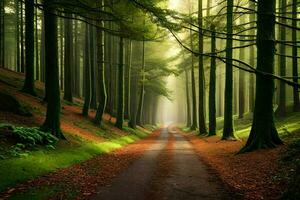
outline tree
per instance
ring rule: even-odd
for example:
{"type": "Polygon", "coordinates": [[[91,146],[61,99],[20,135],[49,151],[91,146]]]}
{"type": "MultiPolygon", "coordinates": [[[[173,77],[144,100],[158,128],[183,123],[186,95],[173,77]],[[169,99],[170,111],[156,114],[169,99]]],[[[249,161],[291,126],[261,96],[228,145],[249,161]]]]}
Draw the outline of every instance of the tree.
{"type": "Polygon", "coordinates": [[[46,118],[44,123],[41,128],[44,131],[50,131],[54,135],[59,138],[64,138],[64,137],[60,129],[60,111],[61,107],[60,102],[59,74],[58,57],[58,43],[57,36],[58,32],[57,27],[57,19],[55,15],[54,16],[55,10],[51,4],[52,0],[44,0],[44,9],[45,31],[45,53],[46,75],[46,80],[48,84],[46,85],[48,93],[48,100],[46,118]]]}
{"type": "MultiPolygon", "coordinates": [[[[278,108],[276,114],[278,114],[280,116],[285,116],[286,112],[286,87],[285,83],[281,81],[279,87],[279,103],[278,108]]],[[[279,54],[282,56],[279,56],[279,73],[282,77],[286,76],[286,59],[285,55],[286,53],[286,49],[285,44],[280,44],[279,49],[279,54]]],[[[281,41],[285,41],[286,39],[286,29],[284,26],[280,26],[280,30],[279,31],[280,35],[280,39],[281,41]]],[[[281,6],[280,12],[285,13],[286,11],[286,0],[281,0],[280,3],[281,1],[280,8],[281,6]]],[[[280,18],[281,23],[286,24],[286,19],[284,18],[280,18]]],[[[284,17],[285,14],[280,15],[284,17]]]]}
{"type": "Polygon", "coordinates": [[[25,46],[26,52],[25,50],[26,56],[26,66],[25,80],[24,85],[22,91],[29,94],[34,96],[36,95],[35,91],[34,80],[34,47],[35,49],[34,40],[34,4],[33,0],[26,0],[25,3],[25,46]]]}
{"type": "MultiPolygon", "coordinates": [[[[36,6],[35,11],[35,58],[36,56],[35,61],[35,67],[36,71],[35,78],[36,80],[40,80],[40,74],[39,57],[39,38],[38,21],[38,9],[36,6]]],[[[35,3],[38,4],[38,0],[35,0],[35,3]]]]}
{"type": "MultiPolygon", "coordinates": [[[[216,58],[214,57],[211,58],[210,73],[210,82],[209,93],[209,132],[208,134],[209,136],[216,135],[216,58]]],[[[212,30],[211,49],[212,54],[214,54],[215,56],[216,46],[216,39],[215,28],[213,24],[211,30],[212,30]]]]}
{"type": "Polygon", "coordinates": [[[1,1],[0,4],[0,66],[3,67],[5,66],[5,58],[4,60],[5,56],[5,23],[4,19],[5,13],[5,1],[1,1]]]}
{"type": "Polygon", "coordinates": [[[190,127],[191,125],[191,114],[190,97],[189,82],[189,75],[188,70],[184,70],[185,72],[185,82],[186,88],[185,86],[186,90],[186,99],[187,109],[186,107],[187,111],[187,127],[190,127]]]}
{"type": "MultiPolygon", "coordinates": [[[[239,117],[241,120],[244,116],[245,110],[245,72],[241,70],[239,70],[239,82],[238,87],[239,85],[239,90],[238,95],[239,93],[239,99],[238,103],[239,107],[239,117]]],[[[244,60],[245,56],[245,49],[241,48],[243,49],[240,49],[240,55],[239,59],[242,60],[244,60]]],[[[243,44],[239,45],[242,46],[242,45],[243,44]]],[[[242,67],[241,64],[240,66],[242,67]]]]}
{"type": "MultiPolygon", "coordinates": [[[[73,35],[72,20],[70,19],[65,19],[65,51],[64,70],[64,100],[71,102],[73,102],[72,86],[73,80],[73,75],[72,70],[74,57],[73,54],[73,35]]],[[[65,15],[69,18],[73,17],[71,16],[73,15],[68,13],[65,15]]]]}
{"type": "MultiPolygon", "coordinates": [[[[192,119],[191,130],[196,130],[197,126],[197,108],[196,91],[196,86],[195,75],[194,60],[194,56],[195,55],[191,54],[191,82],[192,88],[191,86],[192,100],[192,119]]],[[[194,50],[194,46],[192,30],[190,30],[190,42],[191,50],[194,50]]],[[[190,15],[192,13],[192,9],[190,4],[189,12],[190,15]]],[[[190,3],[190,1],[188,2],[190,3]]]]}
{"type": "Polygon", "coordinates": [[[21,9],[20,16],[21,14],[20,19],[21,17],[20,24],[20,36],[21,52],[21,72],[24,73],[25,71],[25,61],[24,40],[24,16],[23,18],[24,14],[23,15],[24,11],[24,6],[22,1],[20,4],[20,11],[21,9]]]}
{"type": "Polygon", "coordinates": [[[19,20],[20,16],[20,12],[19,10],[20,8],[20,4],[18,0],[15,0],[15,4],[16,20],[16,29],[15,27],[16,31],[15,33],[16,35],[15,34],[16,42],[16,58],[17,72],[20,72],[21,71],[20,66],[21,68],[20,59],[20,21],[19,23],[20,19],[19,20]]]}
{"type": "Polygon", "coordinates": [[[119,46],[119,56],[118,75],[118,95],[117,114],[117,120],[115,126],[120,129],[123,129],[124,113],[124,66],[123,60],[124,52],[124,41],[123,37],[120,37],[119,46]]]}
{"type": "Polygon", "coordinates": [[[90,60],[90,46],[89,42],[90,42],[89,37],[90,25],[86,24],[85,29],[85,38],[84,57],[84,79],[84,104],[82,112],[83,116],[88,116],[91,100],[91,74],[90,67],[91,69],[90,60]]]}
{"type": "MultiPolygon", "coordinates": [[[[292,33],[292,38],[293,44],[292,51],[293,59],[292,63],[293,67],[293,82],[298,83],[298,60],[297,55],[298,57],[297,40],[297,0],[293,0],[292,15],[293,20],[292,23],[293,28],[292,33]]],[[[293,89],[293,96],[294,102],[293,109],[295,112],[300,111],[300,104],[298,88],[295,86],[293,89]]]]}
{"type": "Polygon", "coordinates": [[[203,45],[204,39],[202,31],[203,32],[202,27],[203,29],[203,17],[202,0],[198,0],[198,20],[199,32],[198,36],[199,54],[199,80],[199,106],[198,111],[199,119],[199,134],[207,134],[205,116],[205,84],[204,65],[203,56],[200,54],[203,54],[203,45]]]}
{"type": "MultiPolygon", "coordinates": [[[[96,125],[101,125],[102,116],[103,116],[105,109],[107,101],[106,87],[105,84],[105,74],[104,55],[104,34],[102,28],[104,27],[104,23],[102,20],[98,20],[97,25],[97,51],[98,55],[97,57],[98,73],[98,77],[99,95],[99,99],[98,106],[96,114],[94,121],[96,125]]],[[[102,8],[103,4],[102,1],[101,1],[98,6],[102,8]]],[[[122,53],[121,51],[120,54],[122,53]]]]}
{"type": "Polygon", "coordinates": [[[233,103],[232,105],[233,99],[233,60],[232,62],[233,54],[232,48],[233,46],[233,7],[234,5],[233,0],[228,0],[227,3],[227,29],[226,50],[226,72],[225,89],[225,93],[224,114],[224,121],[223,134],[222,139],[225,140],[235,138],[234,134],[233,125],[233,103]]]}
{"type": "Polygon", "coordinates": [[[138,125],[142,125],[142,121],[143,107],[144,102],[145,86],[145,41],[143,40],[142,58],[142,62],[141,75],[140,88],[139,99],[137,112],[136,119],[136,124],[138,125]]]}
{"type": "MultiPolygon", "coordinates": [[[[257,74],[256,81],[256,94],[255,107],[252,126],[251,130],[250,135],[245,146],[241,149],[240,153],[251,151],[258,149],[267,148],[271,148],[276,146],[282,144],[282,142],[279,137],[274,121],[273,110],[274,81],[272,78],[267,78],[263,75],[257,74]]],[[[273,74],[274,70],[275,41],[275,24],[276,0],[259,0],[257,4],[258,5],[257,24],[257,70],[264,72],[273,74]]]]}

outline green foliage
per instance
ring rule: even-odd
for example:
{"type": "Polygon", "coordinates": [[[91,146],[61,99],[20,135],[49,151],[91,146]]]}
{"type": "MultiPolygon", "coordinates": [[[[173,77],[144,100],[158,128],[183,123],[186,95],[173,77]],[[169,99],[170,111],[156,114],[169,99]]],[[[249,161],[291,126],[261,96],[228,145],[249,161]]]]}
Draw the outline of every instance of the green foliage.
{"type": "Polygon", "coordinates": [[[38,145],[55,145],[58,141],[58,139],[50,133],[44,132],[35,127],[31,128],[21,127],[16,127],[12,125],[8,124],[0,124],[0,131],[5,131],[9,133],[7,137],[12,137],[18,143],[15,146],[16,149],[22,149],[34,147],[38,145]]]}
{"type": "Polygon", "coordinates": [[[49,151],[42,149],[33,152],[29,152],[27,156],[16,157],[9,159],[2,160],[0,163],[0,192],[4,190],[8,187],[15,185],[24,181],[35,178],[46,173],[52,172],[58,169],[70,166],[81,161],[89,159],[97,155],[110,152],[123,146],[127,144],[132,143],[148,135],[141,131],[131,129],[130,132],[132,134],[115,139],[100,143],[92,143],[83,141],[80,146],[63,146],[59,145],[55,150],[49,151]]]}

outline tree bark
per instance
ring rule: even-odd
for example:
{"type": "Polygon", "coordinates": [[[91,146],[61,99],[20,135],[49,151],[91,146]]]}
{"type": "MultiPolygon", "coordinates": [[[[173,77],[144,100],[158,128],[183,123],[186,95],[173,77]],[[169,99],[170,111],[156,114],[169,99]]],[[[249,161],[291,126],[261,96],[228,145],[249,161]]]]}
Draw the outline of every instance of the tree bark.
{"type": "MultiPolygon", "coordinates": [[[[239,115],[238,113],[239,119],[242,119],[244,117],[245,109],[245,72],[241,70],[239,70],[239,93],[238,91],[239,97],[238,103],[239,107],[239,115]]],[[[240,49],[239,59],[242,61],[245,59],[245,49],[241,48],[243,49],[240,49]]],[[[240,45],[242,45],[241,43],[240,45]]]]}
{"type": "Polygon", "coordinates": [[[15,0],[15,4],[16,20],[16,25],[15,29],[17,30],[15,32],[16,36],[15,34],[16,40],[16,58],[17,72],[20,72],[21,71],[20,64],[21,66],[20,61],[20,10],[19,12],[20,8],[20,4],[18,0],[15,0]]]}
{"type": "MultiPolygon", "coordinates": [[[[273,112],[274,80],[261,75],[257,75],[256,80],[256,94],[255,107],[252,126],[251,132],[245,147],[241,149],[240,153],[251,151],[258,149],[267,148],[272,148],[282,143],[279,137],[275,126],[273,112]]],[[[276,0],[258,0],[258,5],[257,38],[257,46],[258,50],[257,61],[257,70],[264,72],[273,74],[274,72],[275,39],[275,24],[276,0]]]]}
{"type": "Polygon", "coordinates": [[[31,95],[36,96],[34,82],[34,49],[35,46],[34,43],[34,0],[26,0],[25,3],[25,46],[26,52],[25,50],[26,56],[26,66],[25,80],[24,85],[22,91],[31,95]]]}
{"type": "Polygon", "coordinates": [[[233,125],[233,62],[232,64],[233,52],[232,48],[233,46],[233,4],[234,6],[233,0],[228,0],[227,3],[227,30],[226,51],[226,72],[225,89],[225,93],[224,114],[224,124],[222,140],[226,140],[234,138],[235,138],[234,134],[233,125]]]}
{"type": "MultiPolygon", "coordinates": [[[[292,37],[293,45],[294,45],[292,49],[293,61],[292,59],[293,71],[293,81],[294,83],[298,83],[298,60],[297,55],[298,57],[297,40],[297,18],[297,0],[293,0],[293,5],[292,10],[293,14],[292,17],[294,20],[292,21],[292,25],[294,29],[292,31],[292,37]]],[[[294,102],[293,107],[293,111],[296,112],[300,111],[300,103],[299,96],[298,87],[295,86],[293,89],[293,96],[294,102]]]]}
{"type": "MultiPolygon", "coordinates": [[[[252,112],[254,111],[254,107],[255,93],[255,78],[253,74],[249,73],[249,111],[252,112]]],[[[255,65],[255,48],[256,47],[252,46],[250,48],[250,60],[249,64],[254,67],[255,65]]],[[[255,10],[256,8],[256,3],[254,2],[249,1],[249,8],[255,10]]],[[[250,21],[253,22],[256,20],[255,14],[250,14],[250,21]]],[[[250,35],[255,35],[255,29],[251,29],[249,32],[250,35]]],[[[251,24],[251,27],[253,27],[255,26],[251,24]]]]}
{"type": "Polygon", "coordinates": [[[44,131],[49,131],[54,135],[59,138],[64,138],[64,137],[60,129],[60,111],[61,107],[60,100],[59,77],[58,55],[57,26],[57,20],[56,16],[51,13],[55,13],[55,11],[51,5],[50,0],[44,0],[44,8],[45,30],[45,53],[46,73],[48,85],[48,100],[46,118],[44,123],[41,128],[44,131]]]}
{"type": "Polygon", "coordinates": [[[120,37],[119,46],[119,56],[118,75],[118,97],[117,116],[117,120],[115,126],[120,129],[123,129],[124,113],[124,70],[123,66],[124,66],[123,60],[124,52],[124,42],[122,37],[120,37]]]}
{"type": "MultiPolygon", "coordinates": [[[[97,57],[98,73],[98,77],[99,95],[99,99],[98,106],[96,114],[94,121],[95,124],[99,126],[101,125],[102,117],[104,113],[106,106],[107,101],[107,97],[105,81],[105,74],[104,55],[104,33],[101,27],[103,28],[104,27],[104,23],[102,20],[98,20],[97,25],[98,25],[97,30],[97,51],[98,55],[97,57]]],[[[104,6],[103,5],[102,0],[99,6],[100,7],[104,6]]],[[[121,51],[120,54],[122,53],[121,51]]]]}
{"type": "Polygon", "coordinates": [[[187,115],[186,119],[187,121],[187,125],[185,126],[190,127],[191,127],[191,113],[190,98],[189,82],[189,75],[188,70],[185,70],[185,81],[186,85],[185,83],[186,87],[186,100],[187,108],[186,106],[187,111],[187,115]]]}
{"type": "MultiPolygon", "coordinates": [[[[40,74],[39,57],[39,39],[38,22],[38,8],[35,8],[35,70],[36,68],[35,74],[35,78],[36,80],[40,80],[40,74]]],[[[38,0],[35,0],[35,3],[38,4],[38,0]]]]}
{"type": "MultiPolygon", "coordinates": [[[[73,36],[72,32],[73,32],[72,24],[72,20],[70,19],[65,19],[65,51],[64,70],[64,100],[68,101],[69,102],[73,102],[73,95],[72,91],[73,87],[73,73],[72,69],[73,65],[73,57],[74,59],[73,52],[73,36]]],[[[67,17],[72,17],[72,15],[71,14],[67,14],[66,13],[67,17]]]]}
{"type": "Polygon", "coordinates": [[[91,100],[91,73],[90,68],[91,70],[90,59],[90,39],[89,37],[90,25],[86,24],[85,29],[85,41],[84,60],[84,104],[82,112],[83,116],[88,116],[91,100]]]}
{"type": "MultiPolygon", "coordinates": [[[[209,132],[208,134],[209,136],[216,135],[216,58],[214,57],[211,58],[210,77],[209,97],[209,132]]],[[[211,51],[213,55],[217,55],[215,54],[216,48],[216,40],[215,27],[213,26],[211,30],[214,32],[212,32],[211,47],[211,51]]]]}
{"type": "MultiPolygon", "coordinates": [[[[285,83],[281,81],[279,87],[279,103],[278,108],[276,114],[281,117],[285,116],[286,112],[286,87],[285,83]]],[[[286,75],[286,57],[284,56],[279,56],[279,72],[281,77],[287,76],[286,75]]],[[[279,31],[280,35],[280,39],[281,41],[285,41],[286,39],[286,29],[284,26],[280,26],[280,30],[279,31]]],[[[285,13],[286,11],[286,0],[280,0],[281,3],[280,6],[281,7],[280,12],[285,13]]],[[[284,44],[280,44],[279,47],[279,54],[284,55],[286,54],[286,48],[284,44]]],[[[287,20],[285,18],[281,18],[280,21],[281,23],[286,24],[287,20]]],[[[285,17],[285,14],[281,14],[281,16],[285,17]]]]}
{"type": "Polygon", "coordinates": [[[145,80],[145,41],[143,41],[142,59],[141,79],[140,86],[140,93],[138,106],[136,120],[136,124],[138,125],[142,125],[142,119],[144,104],[145,86],[144,82],[145,80]]]}
{"type": "MultiPolygon", "coordinates": [[[[199,102],[198,112],[199,118],[198,117],[199,123],[199,134],[204,135],[202,134],[207,134],[206,124],[205,117],[205,76],[204,67],[203,56],[201,55],[199,55],[199,102]]],[[[203,44],[204,40],[202,31],[203,23],[203,16],[202,11],[203,13],[202,4],[202,0],[199,0],[198,3],[198,20],[199,32],[198,37],[199,53],[202,54],[203,52],[203,44]]]]}

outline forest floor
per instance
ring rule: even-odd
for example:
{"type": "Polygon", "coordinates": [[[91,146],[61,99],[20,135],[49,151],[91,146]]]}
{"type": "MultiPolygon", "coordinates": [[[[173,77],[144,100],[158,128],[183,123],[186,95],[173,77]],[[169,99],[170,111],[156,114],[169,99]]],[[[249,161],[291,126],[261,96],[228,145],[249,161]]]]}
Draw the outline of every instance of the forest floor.
{"type": "MultiPolygon", "coordinates": [[[[236,121],[236,134],[239,139],[235,141],[220,141],[220,135],[208,138],[197,136],[197,132],[182,131],[174,126],[152,132],[142,128],[133,130],[126,127],[124,132],[113,127],[113,118],[108,115],[104,116],[104,123],[102,127],[95,127],[91,121],[95,113],[90,111],[88,119],[83,118],[80,113],[81,100],[76,98],[73,104],[62,102],[62,129],[68,141],[59,142],[54,150],[41,147],[31,149],[13,156],[9,154],[13,146],[0,137],[0,199],[127,199],[171,199],[278,199],[283,193],[296,172],[296,168],[299,164],[300,130],[300,113],[293,113],[284,118],[276,119],[276,125],[285,144],[275,149],[258,151],[245,154],[236,154],[245,143],[251,124],[251,116],[246,115],[244,119],[236,121]]],[[[0,69],[0,90],[13,95],[32,111],[33,116],[29,117],[21,116],[7,112],[0,111],[0,124],[9,123],[18,126],[40,126],[43,121],[46,109],[42,101],[43,87],[41,83],[37,82],[37,97],[32,97],[20,92],[23,76],[15,72],[0,69]]],[[[222,119],[218,119],[218,124],[222,124],[222,119]]]]}
{"type": "MultiPolygon", "coordinates": [[[[107,153],[144,138],[152,135],[151,126],[147,129],[139,127],[135,130],[125,127],[123,131],[114,127],[114,118],[106,114],[104,117],[104,122],[101,127],[96,127],[92,121],[96,111],[91,111],[88,118],[84,118],[81,114],[81,109],[82,103],[80,99],[74,98],[74,103],[69,103],[62,100],[61,128],[67,140],[59,142],[54,149],[49,149],[43,146],[38,146],[31,149],[19,149],[15,141],[5,138],[5,134],[0,131],[0,193],[3,192],[0,196],[7,196],[7,192],[11,193],[16,189],[19,184],[32,180],[55,171],[61,168],[65,168],[98,155],[107,153]]],[[[0,111],[0,125],[9,124],[19,127],[38,127],[43,124],[47,105],[43,102],[44,90],[42,82],[36,82],[36,88],[37,96],[33,97],[24,93],[20,92],[24,78],[22,74],[0,68],[0,91],[13,96],[25,107],[32,113],[32,116],[22,116],[10,112],[0,111]]]]}

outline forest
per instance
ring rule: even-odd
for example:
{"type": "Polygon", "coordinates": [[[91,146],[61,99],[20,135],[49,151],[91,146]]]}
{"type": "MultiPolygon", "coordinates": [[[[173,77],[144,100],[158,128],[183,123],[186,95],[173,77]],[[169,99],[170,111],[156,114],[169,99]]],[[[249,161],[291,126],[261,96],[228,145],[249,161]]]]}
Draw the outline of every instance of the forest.
{"type": "Polygon", "coordinates": [[[105,199],[109,200],[211,199],[300,199],[300,84],[299,80],[300,4],[299,0],[0,0],[0,199],[105,199]]]}

